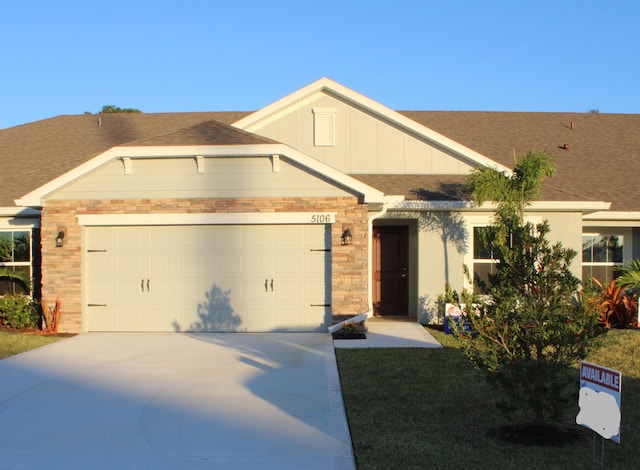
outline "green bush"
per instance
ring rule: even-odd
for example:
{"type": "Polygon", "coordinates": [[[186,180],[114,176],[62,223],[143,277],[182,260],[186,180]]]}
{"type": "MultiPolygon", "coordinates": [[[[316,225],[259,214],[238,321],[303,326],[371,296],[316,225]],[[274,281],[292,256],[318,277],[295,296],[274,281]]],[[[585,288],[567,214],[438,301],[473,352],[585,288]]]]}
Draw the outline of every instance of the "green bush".
{"type": "Polygon", "coordinates": [[[21,295],[7,295],[0,298],[0,318],[4,319],[4,323],[15,329],[34,327],[38,322],[40,317],[37,306],[29,296],[21,295]]]}

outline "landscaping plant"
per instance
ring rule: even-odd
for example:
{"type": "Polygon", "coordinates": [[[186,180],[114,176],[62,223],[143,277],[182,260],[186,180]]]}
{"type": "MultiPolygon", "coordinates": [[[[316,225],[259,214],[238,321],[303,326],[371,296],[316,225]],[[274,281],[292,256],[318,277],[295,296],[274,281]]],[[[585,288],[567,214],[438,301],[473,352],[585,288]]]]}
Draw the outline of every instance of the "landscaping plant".
{"type": "Polygon", "coordinates": [[[454,334],[461,341],[462,349],[476,366],[486,371],[490,383],[500,392],[498,406],[507,413],[525,418],[523,424],[531,424],[540,429],[560,422],[563,412],[575,399],[575,377],[568,373],[570,366],[587,355],[591,339],[600,333],[594,309],[581,299],[578,280],[569,268],[577,251],[548,241],[549,226],[546,222],[536,225],[524,222],[524,208],[539,192],[544,176],[553,175],[553,167],[548,155],[538,152],[530,152],[517,163],[511,175],[488,168],[480,168],[471,174],[468,186],[476,202],[481,204],[489,200],[496,203],[494,224],[487,232],[487,241],[493,250],[496,267],[485,288],[488,300],[465,317],[468,325],[454,328],[454,334]]]}
{"type": "Polygon", "coordinates": [[[592,282],[601,289],[599,298],[595,299],[598,316],[598,322],[606,328],[632,328],[637,326],[638,320],[638,296],[634,293],[624,289],[622,285],[615,279],[603,286],[601,282],[597,279],[593,277],[592,282]]]}
{"type": "Polygon", "coordinates": [[[25,295],[5,295],[0,298],[0,319],[3,319],[5,324],[13,328],[18,329],[33,327],[37,325],[40,317],[36,306],[30,297],[25,295]]]}

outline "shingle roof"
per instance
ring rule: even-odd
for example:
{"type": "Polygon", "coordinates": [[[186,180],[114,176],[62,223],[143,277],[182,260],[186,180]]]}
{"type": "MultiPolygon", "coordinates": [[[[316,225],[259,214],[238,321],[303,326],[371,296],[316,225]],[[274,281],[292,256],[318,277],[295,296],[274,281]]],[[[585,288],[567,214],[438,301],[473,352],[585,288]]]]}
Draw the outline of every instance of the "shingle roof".
{"type": "MultiPolygon", "coordinates": [[[[640,115],[554,113],[403,111],[403,115],[448,137],[510,168],[514,166],[514,155],[521,155],[532,149],[549,152],[557,167],[556,176],[545,181],[540,199],[570,201],[584,200],[612,202],[612,211],[640,211],[640,199],[634,174],[640,160],[640,115]]],[[[250,114],[246,112],[211,112],[207,113],[136,113],[62,116],[11,128],[0,130],[0,207],[14,206],[13,200],[31,191],[114,146],[257,144],[273,141],[227,126],[250,114]]],[[[464,177],[447,175],[350,175],[388,194],[403,195],[408,199],[457,200],[470,198],[464,190],[464,177]]]]}
{"type": "Polygon", "coordinates": [[[520,156],[530,150],[544,150],[552,157],[557,169],[555,176],[545,181],[540,200],[586,200],[612,202],[611,211],[640,211],[640,194],[634,175],[640,164],[640,114],[539,113],[495,112],[424,112],[406,111],[402,114],[510,168],[515,165],[514,154],[520,156]]]}
{"type": "MultiPolygon", "coordinates": [[[[66,115],[0,130],[0,207],[13,207],[15,199],[35,189],[112,147],[161,135],[168,134],[193,125],[213,120],[223,123],[218,128],[236,121],[247,114],[246,112],[211,112],[209,113],[121,113],[90,115],[66,115]]],[[[243,132],[227,126],[237,136],[243,132]]]]}
{"type": "Polygon", "coordinates": [[[460,175],[392,175],[370,174],[352,174],[351,176],[362,182],[379,190],[388,195],[399,195],[403,196],[408,200],[453,201],[469,200],[469,196],[465,189],[466,176],[460,175]]]}
{"type": "Polygon", "coordinates": [[[203,122],[165,134],[135,141],[125,144],[125,146],[168,146],[191,145],[247,145],[276,143],[276,141],[259,136],[230,126],[214,120],[203,122]]]}

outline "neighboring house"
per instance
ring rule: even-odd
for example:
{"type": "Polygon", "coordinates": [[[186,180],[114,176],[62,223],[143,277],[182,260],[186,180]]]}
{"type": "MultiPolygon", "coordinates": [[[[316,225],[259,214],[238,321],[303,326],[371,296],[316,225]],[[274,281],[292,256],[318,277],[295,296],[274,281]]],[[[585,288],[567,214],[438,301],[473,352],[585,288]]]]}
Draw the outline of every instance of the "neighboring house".
{"type": "Polygon", "coordinates": [[[640,202],[634,170],[640,154],[640,115],[462,112],[396,112],[330,80],[324,78],[254,113],[228,112],[151,114],[113,114],[62,116],[0,131],[0,235],[15,240],[15,254],[0,264],[35,277],[34,296],[63,302],[61,330],[71,332],[100,331],[326,331],[335,314],[403,315],[424,322],[436,320],[435,301],[447,282],[457,289],[465,287],[464,264],[477,276],[486,276],[492,267],[491,253],[478,244],[477,232],[492,222],[492,206],[476,207],[463,187],[467,174],[481,164],[507,170],[514,166],[515,158],[532,149],[549,152],[557,167],[556,176],[545,181],[540,198],[529,207],[527,217],[533,221],[549,220],[550,238],[581,253],[572,266],[577,276],[611,278],[617,265],[640,255],[640,202]]]}

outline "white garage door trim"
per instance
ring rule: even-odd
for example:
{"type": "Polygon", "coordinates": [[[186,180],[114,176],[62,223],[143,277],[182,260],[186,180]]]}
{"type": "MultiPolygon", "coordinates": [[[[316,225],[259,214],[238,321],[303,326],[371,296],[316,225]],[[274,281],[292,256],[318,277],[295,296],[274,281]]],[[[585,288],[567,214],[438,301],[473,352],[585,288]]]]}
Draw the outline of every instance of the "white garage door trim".
{"type": "Polygon", "coordinates": [[[94,214],[76,215],[80,226],[120,226],[171,225],[214,225],[265,224],[334,224],[337,212],[291,212],[253,213],[211,213],[143,214],[94,214]]]}

